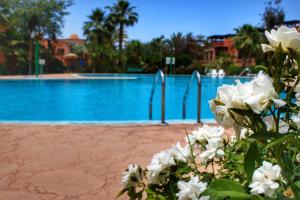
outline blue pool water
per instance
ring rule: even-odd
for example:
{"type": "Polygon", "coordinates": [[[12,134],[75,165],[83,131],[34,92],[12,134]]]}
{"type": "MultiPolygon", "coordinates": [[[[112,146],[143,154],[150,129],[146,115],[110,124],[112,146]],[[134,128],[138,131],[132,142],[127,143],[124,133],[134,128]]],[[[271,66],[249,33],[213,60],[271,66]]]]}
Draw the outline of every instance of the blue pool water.
{"type": "MultiPolygon", "coordinates": [[[[54,80],[0,80],[0,121],[26,121],[55,122],[53,121],[68,122],[97,121],[112,121],[117,122],[126,121],[135,122],[149,119],[149,99],[154,77],[154,75],[105,75],[106,78],[111,76],[116,77],[120,76],[124,78],[120,80],[110,79],[54,80]]],[[[166,76],[166,121],[171,120],[182,120],[182,103],[185,90],[190,76],[180,75],[166,76]]],[[[237,78],[232,78],[226,77],[221,79],[202,76],[202,88],[201,119],[213,119],[213,116],[209,108],[208,101],[216,96],[217,87],[223,84],[233,84],[237,78]]],[[[196,80],[193,84],[187,103],[187,119],[196,119],[197,96],[196,91],[196,80]]],[[[160,88],[158,85],[153,102],[153,120],[160,120],[160,88]]],[[[248,78],[238,78],[243,82],[248,81],[248,78]]]]}

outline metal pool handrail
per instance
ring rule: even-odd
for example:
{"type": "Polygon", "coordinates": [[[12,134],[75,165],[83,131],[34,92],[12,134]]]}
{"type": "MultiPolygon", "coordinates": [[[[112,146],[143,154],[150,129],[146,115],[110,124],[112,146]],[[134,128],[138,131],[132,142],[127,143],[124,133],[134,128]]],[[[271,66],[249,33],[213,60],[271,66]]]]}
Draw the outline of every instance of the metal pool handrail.
{"type": "Polygon", "coordinates": [[[161,78],[161,123],[165,124],[165,76],[162,70],[160,68],[156,74],[156,75],[151,92],[149,107],[149,119],[152,120],[152,111],[153,99],[155,91],[156,88],[158,83],[159,77],[161,78]]]}
{"type": "Polygon", "coordinates": [[[197,88],[198,92],[197,99],[197,123],[200,123],[201,104],[201,77],[199,72],[195,70],[192,74],[190,80],[186,89],[185,94],[183,100],[183,109],[182,114],[183,112],[183,119],[186,119],[186,104],[187,98],[189,94],[192,84],[193,81],[196,76],[197,80],[197,84],[198,82],[197,88]]]}

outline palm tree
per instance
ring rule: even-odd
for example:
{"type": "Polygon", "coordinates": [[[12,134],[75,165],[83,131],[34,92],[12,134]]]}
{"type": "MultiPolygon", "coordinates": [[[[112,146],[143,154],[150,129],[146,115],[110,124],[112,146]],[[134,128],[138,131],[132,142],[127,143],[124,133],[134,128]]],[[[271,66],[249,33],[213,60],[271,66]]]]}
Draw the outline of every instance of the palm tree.
{"type": "Polygon", "coordinates": [[[260,45],[262,38],[261,34],[256,27],[254,27],[248,24],[243,25],[243,26],[236,29],[235,30],[237,34],[233,39],[234,43],[234,46],[239,50],[239,54],[243,61],[243,65],[244,67],[248,61],[248,64],[251,59],[251,58],[255,58],[259,53],[260,55],[260,49],[261,49],[260,45]]]}
{"type": "Polygon", "coordinates": [[[83,27],[84,35],[86,35],[88,41],[92,41],[97,43],[99,44],[103,43],[108,36],[109,35],[108,32],[105,15],[104,11],[100,10],[102,9],[96,8],[98,9],[93,10],[91,15],[89,17],[88,15],[89,21],[85,22],[83,27]]]}
{"type": "Polygon", "coordinates": [[[113,42],[115,29],[111,22],[106,18],[105,14],[103,10],[96,8],[98,9],[93,10],[91,15],[89,17],[89,21],[85,22],[83,27],[84,35],[86,35],[87,39],[87,47],[90,53],[92,59],[93,65],[93,72],[96,72],[96,66],[100,66],[104,59],[108,59],[110,60],[114,57],[114,53],[113,42]]]}
{"type": "Polygon", "coordinates": [[[183,52],[185,49],[187,45],[187,38],[182,34],[184,33],[179,32],[177,33],[173,33],[170,38],[167,42],[171,51],[174,51],[175,55],[177,55],[183,52]]]}
{"type": "Polygon", "coordinates": [[[138,14],[134,11],[135,9],[135,7],[130,5],[130,3],[126,0],[119,0],[111,7],[107,7],[107,8],[110,12],[109,18],[112,23],[118,27],[119,33],[119,51],[122,52],[123,47],[123,43],[124,37],[123,39],[124,34],[124,31],[125,27],[132,26],[138,21],[138,14]]]}

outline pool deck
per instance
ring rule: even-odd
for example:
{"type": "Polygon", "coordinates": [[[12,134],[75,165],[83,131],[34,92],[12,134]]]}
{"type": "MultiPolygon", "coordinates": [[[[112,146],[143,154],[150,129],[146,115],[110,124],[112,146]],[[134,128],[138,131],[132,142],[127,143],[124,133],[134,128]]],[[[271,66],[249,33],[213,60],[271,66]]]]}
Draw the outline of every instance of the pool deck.
{"type": "Polygon", "coordinates": [[[79,74],[71,73],[67,73],[63,74],[47,74],[41,75],[38,77],[37,77],[34,75],[16,75],[0,76],[0,80],[49,80],[66,79],[71,80],[90,79],[111,79],[109,80],[116,79],[118,80],[123,79],[137,79],[134,77],[129,77],[123,76],[119,77],[115,76],[97,76],[80,76],[79,74]]]}
{"type": "MultiPolygon", "coordinates": [[[[64,74],[47,74],[41,75],[37,78],[35,75],[4,75],[0,76],[0,80],[5,80],[26,79],[40,79],[38,78],[44,79],[80,79],[81,77],[76,74],[68,73],[64,74]]],[[[84,76],[83,78],[85,78],[84,76]]]]}
{"type": "MultiPolygon", "coordinates": [[[[0,200],[110,200],[115,199],[117,193],[121,188],[120,183],[123,170],[131,163],[136,163],[145,167],[149,163],[152,156],[156,153],[169,147],[178,141],[182,141],[186,134],[187,129],[189,133],[198,126],[196,125],[175,125],[163,126],[159,125],[137,126],[98,126],[76,125],[32,125],[0,124],[0,200]]],[[[231,133],[228,129],[226,133],[231,133]]],[[[128,199],[124,197],[122,199],[128,199]]]]}
{"type": "MultiPolygon", "coordinates": [[[[61,79],[68,79],[72,80],[85,79],[111,79],[109,80],[115,79],[119,80],[120,79],[136,79],[135,77],[131,76],[125,77],[127,76],[97,76],[81,76],[77,73],[62,73],[58,74],[44,74],[37,77],[34,75],[0,75],[0,80],[34,80],[39,79],[37,80],[44,79],[42,80],[61,79]]],[[[244,76],[227,76],[225,77],[238,78],[248,78],[250,77],[244,76]]],[[[81,73],[86,75],[89,74],[93,75],[92,73],[81,73]]],[[[94,75],[98,75],[101,74],[101,73],[95,73],[94,75]]],[[[104,75],[105,74],[106,75],[110,73],[102,73],[104,75]]],[[[112,75],[115,75],[115,73],[112,73],[112,75]]],[[[140,75],[142,74],[138,74],[136,75],[140,75]]],[[[135,74],[130,74],[133,75],[135,74]]]]}

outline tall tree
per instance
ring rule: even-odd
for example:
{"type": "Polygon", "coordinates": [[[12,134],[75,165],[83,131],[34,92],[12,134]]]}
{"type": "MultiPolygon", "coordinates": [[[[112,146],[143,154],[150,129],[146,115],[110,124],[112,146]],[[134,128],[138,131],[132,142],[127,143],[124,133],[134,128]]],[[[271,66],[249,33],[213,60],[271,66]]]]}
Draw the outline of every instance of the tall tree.
{"type": "Polygon", "coordinates": [[[84,33],[87,37],[87,40],[95,42],[99,44],[103,43],[109,34],[108,29],[107,31],[106,23],[105,14],[101,9],[97,8],[98,9],[93,10],[91,15],[89,17],[88,15],[89,21],[85,22],[84,23],[83,29],[84,33]]]}
{"type": "Polygon", "coordinates": [[[138,13],[135,12],[136,7],[130,5],[130,3],[126,0],[119,0],[111,7],[107,7],[107,8],[110,12],[109,18],[113,24],[114,24],[118,27],[119,33],[119,51],[122,52],[123,44],[124,29],[129,26],[133,26],[138,20],[138,13]]]}
{"type": "Polygon", "coordinates": [[[83,27],[84,35],[86,35],[87,39],[87,47],[92,59],[93,73],[96,72],[96,68],[100,66],[105,60],[106,59],[110,60],[115,56],[113,44],[114,28],[111,23],[106,17],[104,11],[98,8],[94,10],[93,10],[91,15],[89,17],[89,21],[85,22],[83,27]]]}
{"type": "Polygon", "coordinates": [[[260,46],[262,39],[261,33],[259,32],[257,28],[247,24],[244,25],[236,29],[235,30],[237,34],[233,39],[235,47],[239,50],[239,54],[243,61],[243,66],[250,62],[251,58],[255,58],[257,54],[260,54],[261,48],[260,46]]]}
{"type": "Polygon", "coordinates": [[[266,5],[265,8],[264,12],[262,15],[263,27],[268,30],[269,30],[275,27],[273,26],[278,26],[284,23],[285,17],[285,13],[282,7],[280,6],[281,0],[269,0],[264,4],[266,5]]]}
{"type": "Polygon", "coordinates": [[[138,40],[130,40],[126,45],[125,53],[126,55],[127,65],[133,67],[133,66],[137,67],[141,67],[141,64],[143,64],[143,59],[144,47],[143,43],[138,40]]]}
{"type": "Polygon", "coordinates": [[[151,65],[159,66],[159,68],[163,68],[164,61],[164,57],[167,55],[168,49],[168,45],[163,35],[162,36],[152,39],[151,41],[145,44],[144,45],[144,57],[143,55],[146,64],[151,65]]]}
{"type": "Polygon", "coordinates": [[[167,42],[171,51],[174,51],[171,53],[175,53],[173,54],[177,55],[185,50],[185,49],[187,45],[187,39],[185,35],[182,34],[184,33],[179,32],[177,33],[173,33],[170,38],[170,39],[167,40],[167,42]]]}

